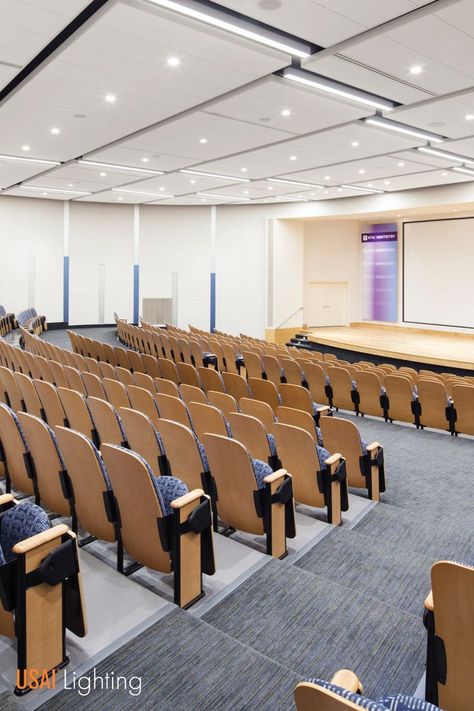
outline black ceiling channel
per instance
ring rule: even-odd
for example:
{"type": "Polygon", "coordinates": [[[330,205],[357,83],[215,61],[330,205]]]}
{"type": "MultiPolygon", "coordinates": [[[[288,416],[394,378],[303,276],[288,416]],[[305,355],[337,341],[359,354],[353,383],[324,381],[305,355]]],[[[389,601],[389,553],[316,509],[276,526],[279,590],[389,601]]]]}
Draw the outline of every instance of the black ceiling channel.
{"type": "Polygon", "coordinates": [[[248,24],[249,22],[256,27],[273,34],[277,34],[286,39],[302,43],[307,44],[310,49],[311,55],[321,51],[325,48],[301,37],[292,34],[244,14],[232,9],[223,6],[211,0],[198,0],[201,5],[217,11],[219,14],[223,14],[240,21],[248,24]]]}
{"type": "Polygon", "coordinates": [[[30,61],[0,92],[0,104],[41,65],[94,15],[105,5],[111,0],[93,0],[89,4],[30,61]]]}
{"type": "Polygon", "coordinates": [[[315,81],[320,80],[329,84],[335,84],[340,85],[341,89],[356,93],[359,92],[375,100],[382,100],[393,104],[393,108],[397,108],[403,105],[399,102],[395,101],[358,87],[348,84],[337,79],[325,76],[303,68],[302,69],[300,60],[293,58],[291,65],[275,71],[272,75],[284,78],[285,74],[285,71],[291,68],[298,69],[301,74],[307,76],[308,80],[314,79],[315,81]]]}

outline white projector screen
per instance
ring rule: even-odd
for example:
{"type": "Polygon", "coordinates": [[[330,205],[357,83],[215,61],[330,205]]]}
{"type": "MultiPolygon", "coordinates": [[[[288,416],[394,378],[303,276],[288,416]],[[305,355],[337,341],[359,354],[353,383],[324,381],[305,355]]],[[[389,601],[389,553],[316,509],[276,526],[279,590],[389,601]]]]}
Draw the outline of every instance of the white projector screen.
{"type": "Polygon", "coordinates": [[[403,294],[403,321],[436,326],[447,326],[467,328],[474,328],[474,288],[473,269],[474,247],[474,218],[452,219],[404,223],[403,294]]]}

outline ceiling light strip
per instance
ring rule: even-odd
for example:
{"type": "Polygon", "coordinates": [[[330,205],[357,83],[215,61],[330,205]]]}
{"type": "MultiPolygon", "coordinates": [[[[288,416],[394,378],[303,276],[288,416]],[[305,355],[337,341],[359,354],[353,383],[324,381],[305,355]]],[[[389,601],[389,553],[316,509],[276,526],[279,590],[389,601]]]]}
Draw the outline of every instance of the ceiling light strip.
{"type": "Polygon", "coordinates": [[[452,170],[453,171],[464,174],[474,176],[474,169],[472,169],[462,166],[458,167],[453,167],[452,170]]]}
{"type": "Polygon", "coordinates": [[[315,46],[310,43],[292,37],[271,27],[252,20],[239,13],[230,12],[224,8],[208,5],[195,0],[148,0],[153,4],[173,11],[204,23],[266,46],[289,54],[295,57],[307,58],[314,52],[315,46]]]}
{"type": "Polygon", "coordinates": [[[383,190],[372,188],[368,188],[360,186],[348,184],[341,184],[341,188],[349,189],[354,190],[358,190],[369,193],[374,193],[383,194],[384,192],[383,190]]]}
{"type": "Polygon", "coordinates": [[[387,111],[391,110],[399,104],[370,93],[363,91],[351,86],[297,67],[287,67],[278,73],[284,78],[340,97],[346,99],[382,110],[387,111]]]}
{"type": "Polygon", "coordinates": [[[408,125],[379,116],[374,116],[363,119],[364,123],[412,136],[436,143],[442,143],[445,139],[443,136],[408,125]]]}
{"type": "Polygon", "coordinates": [[[464,156],[444,150],[433,148],[430,146],[420,146],[415,149],[418,151],[444,159],[452,161],[458,161],[462,163],[474,164],[474,160],[464,156]]]}
{"type": "Polygon", "coordinates": [[[113,192],[125,193],[135,195],[139,195],[155,197],[162,198],[173,198],[176,196],[172,195],[163,193],[158,193],[136,190],[130,190],[119,188],[112,188],[113,192]]]}
{"type": "Polygon", "coordinates": [[[191,169],[180,169],[179,172],[185,174],[196,175],[209,178],[213,178],[232,181],[232,182],[243,183],[248,183],[251,181],[248,179],[224,175],[216,173],[211,173],[203,171],[191,169]]]}
{"type": "Polygon", "coordinates": [[[95,161],[84,159],[80,159],[76,162],[83,165],[93,166],[103,168],[122,170],[131,172],[135,172],[154,175],[164,175],[164,172],[156,170],[130,166],[118,164],[107,163],[95,161]]]}
{"type": "Polygon", "coordinates": [[[292,180],[277,178],[268,178],[267,181],[272,182],[285,184],[297,186],[308,187],[322,189],[324,186],[317,184],[307,182],[292,180]]]}
{"type": "Polygon", "coordinates": [[[6,160],[26,162],[32,163],[36,163],[53,166],[58,166],[62,164],[57,161],[48,160],[22,156],[16,156],[0,154],[0,160],[6,160]]]}
{"type": "Polygon", "coordinates": [[[34,186],[25,184],[20,184],[19,187],[21,189],[25,189],[44,192],[55,193],[59,193],[79,195],[90,195],[92,193],[78,190],[70,190],[61,188],[47,187],[34,186]]]}
{"type": "Polygon", "coordinates": [[[196,195],[207,198],[208,197],[228,200],[239,201],[248,201],[251,199],[245,197],[225,195],[221,194],[209,193],[197,192],[196,195]]]}

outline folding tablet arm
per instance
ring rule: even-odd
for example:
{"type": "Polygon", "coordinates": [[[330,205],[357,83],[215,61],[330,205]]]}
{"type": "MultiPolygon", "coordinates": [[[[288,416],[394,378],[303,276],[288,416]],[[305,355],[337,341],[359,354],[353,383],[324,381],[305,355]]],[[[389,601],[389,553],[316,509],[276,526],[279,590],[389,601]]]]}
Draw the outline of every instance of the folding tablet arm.
{"type": "Polygon", "coordinates": [[[161,542],[164,550],[169,552],[172,558],[174,573],[174,603],[186,609],[203,596],[202,581],[202,572],[213,576],[215,569],[210,498],[200,489],[196,489],[172,501],[171,506],[173,513],[160,520],[158,524],[161,542]]]}
{"type": "Polygon", "coordinates": [[[286,538],[294,538],[296,534],[295,525],[293,492],[291,475],[282,469],[267,475],[264,479],[265,487],[263,491],[263,516],[267,542],[267,554],[281,559],[287,556],[286,538]]]}
{"type": "Polygon", "coordinates": [[[4,608],[0,618],[3,622],[2,631],[9,632],[5,627],[8,613],[15,611],[15,625],[13,633],[18,639],[17,685],[14,693],[20,695],[29,692],[30,670],[35,670],[35,674],[49,675],[68,664],[65,645],[65,632],[67,628],[79,637],[85,636],[86,631],[76,538],[66,525],[60,524],[16,544],[13,549],[16,558],[0,567],[0,599],[4,608]]]}
{"type": "Polygon", "coordinates": [[[366,480],[369,498],[375,501],[379,501],[381,493],[385,491],[385,480],[384,457],[383,448],[377,441],[367,445],[367,453],[361,456],[360,461],[361,471],[366,480]]]}
{"type": "Polygon", "coordinates": [[[317,473],[317,480],[319,491],[324,495],[324,499],[328,512],[328,522],[337,525],[342,525],[342,520],[341,511],[347,511],[349,507],[348,498],[348,492],[346,466],[345,460],[340,453],[336,453],[325,460],[326,468],[317,473]]]}

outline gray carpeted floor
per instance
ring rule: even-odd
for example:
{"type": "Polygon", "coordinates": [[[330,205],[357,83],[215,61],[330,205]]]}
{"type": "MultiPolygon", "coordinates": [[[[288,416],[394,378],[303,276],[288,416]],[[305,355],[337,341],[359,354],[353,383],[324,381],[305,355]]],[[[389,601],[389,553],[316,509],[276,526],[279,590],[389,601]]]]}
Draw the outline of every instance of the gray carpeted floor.
{"type": "Polygon", "coordinates": [[[140,696],[131,696],[128,689],[95,691],[88,696],[80,696],[76,690],[64,690],[41,708],[51,711],[69,710],[92,711],[107,709],[122,711],[138,708],[153,711],[192,711],[196,710],[229,711],[269,711],[291,708],[294,686],[302,677],[226,634],[178,609],[165,616],[162,620],[97,666],[96,676],[102,676],[113,671],[128,678],[137,676],[142,678],[142,691],[140,696]]]}
{"type": "MultiPolygon", "coordinates": [[[[108,326],[98,326],[94,327],[80,328],[76,329],[78,334],[97,340],[108,343],[113,346],[117,346],[126,347],[119,342],[116,336],[116,328],[108,326]]],[[[41,337],[50,342],[62,348],[72,350],[69,337],[66,330],[60,329],[53,329],[43,333],[41,337]]]]}
{"type": "MultiPolygon", "coordinates": [[[[177,610],[99,665],[98,669],[123,674],[144,674],[144,691],[140,699],[97,691],[86,698],[77,698],[70,692],[63,692],[43,708],[52,709],[138,708],[180,711],[199,711],[207,709],[293,709],[292,690],[298,678],[313,676],[329,677],[338,667],[350,667],[360,675],[368,694],[414,691],[424,670],[425,634],[421,616],[424,598],[430,587],[430,566],[441,557],[474,562],[473,471],[473,440],[384,422],[342,414],[356,422],[365,441],[380,441],[385,449],[387,489],[381,500],[352,530],[347,527],[335,529],[293,565],[285,561],[270,561],[197,621],[188,613],[177,610]]],[[[117,344],[114,328],[81,329],[81,333],[117,344]]],[[[69,348],[66,332],[49,331],[44,338],[69,348]]]]}

